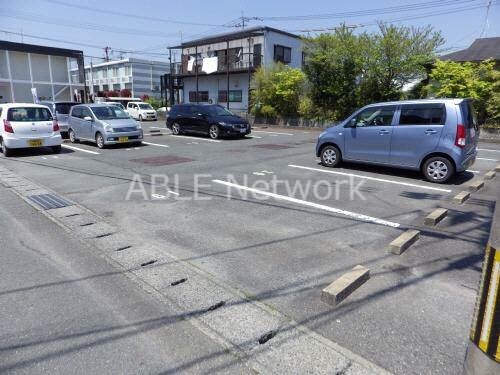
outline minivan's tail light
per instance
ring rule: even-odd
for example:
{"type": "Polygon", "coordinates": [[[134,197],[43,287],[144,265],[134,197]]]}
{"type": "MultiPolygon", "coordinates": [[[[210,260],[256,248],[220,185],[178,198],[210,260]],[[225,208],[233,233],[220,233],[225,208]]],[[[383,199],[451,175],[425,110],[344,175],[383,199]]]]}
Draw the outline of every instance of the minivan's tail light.
{"type": "Polygon", "coordinates": [[[57,120],[54,119],[53,122],[53,132],[56,132],[60,130],[57,120]]]}
{"type": "Polygon", "coordinates": [[[465,126],[461,124],[457,124],[456,137],[455,141],[455,145],[461,148],[465,147],[466,143],[466,130],[465,126]]]}
{"type": "Polygon", "coordinates": [[[8,133],[14,133],[14,131],[9,121],[4,119],[3,121],[4,125],[4,131],[8,133]]]}

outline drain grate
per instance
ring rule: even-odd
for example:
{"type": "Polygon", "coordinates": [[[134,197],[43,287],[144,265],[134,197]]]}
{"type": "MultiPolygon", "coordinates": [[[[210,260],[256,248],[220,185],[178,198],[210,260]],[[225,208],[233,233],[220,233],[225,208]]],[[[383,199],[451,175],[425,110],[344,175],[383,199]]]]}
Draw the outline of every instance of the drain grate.
{"type": "Polygon", "coordinates": [[[75,204],[67,200],[56,195],[52,194],[40,194],[38,195],[33,195],[26,197],[31,201],[39,206],[45,210],[49,210],[52,209],[65,207],[70,206],[75,204]]]}
{"type": "Polygon", "coordinates": [[[160,166],[176,164],[194,161],[193,159],[171,155],[164,155],[166,156],[153,157],[133,159],[130,159],[130,161],[149,165],[154,166],[160,166]]]}
{"type": "Polygon", "coordinates": [[[266,149],[271,150],[276,150],[292,148],[293,147],[285,145],[279,144],[258,144],[260,145],[255,145],[251,147],[266,149]]]}

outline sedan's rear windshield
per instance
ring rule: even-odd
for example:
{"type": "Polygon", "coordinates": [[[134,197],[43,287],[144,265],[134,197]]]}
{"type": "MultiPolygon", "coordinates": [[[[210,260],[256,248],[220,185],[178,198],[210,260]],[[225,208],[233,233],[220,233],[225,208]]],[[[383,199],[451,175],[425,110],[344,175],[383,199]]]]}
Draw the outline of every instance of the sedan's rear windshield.
{"type": "Polygon", "coordinates": [[[78,103],[73,103],[69,102],[67,103],[56,103],[56,112],[60,114],[65,114],[65,115],[69,114],[71,107],[78,103]]]}
{"type": "Polygon", "coordinates": [[[125,111],[120,108],[119,107],[110,105],[110,106],[97,107],[93,107],[92,110],[97,118],[101,120],[124,119],[130,118],[129,117],[129,116],[125,111]]]}
{"type": "Polygon", "coordinates": [[[47,121],[51,121],[52,117],[51,113],[48,108],[30,107],[18,107],[16,108],[11,108],[8,110],[7,119],[8,121],[19,122],[24,122],[47,121]]]}

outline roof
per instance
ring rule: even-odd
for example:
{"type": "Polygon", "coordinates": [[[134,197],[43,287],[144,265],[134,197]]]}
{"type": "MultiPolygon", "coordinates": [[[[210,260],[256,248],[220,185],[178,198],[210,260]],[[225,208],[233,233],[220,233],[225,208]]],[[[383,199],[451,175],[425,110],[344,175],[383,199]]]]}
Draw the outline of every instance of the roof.
{"type": "MultiPolygon", "coordinates": [[[[153,65],[160,65],[169,66],[169,63],[160,61],[148,60],[132,58],[125,58],[127,59],[116,60],[105,62],[104,63],[92,64],[92,68],[96,68],[106,66],[110,66],[119,64],[130,63],[146,64],[153,65]]],[[[85,69],[90,69],[91,65],[87,65],[86,64],[85,69]]]]}
{"type": "Polygon", "coordinates": [[[41,108],[47,108],[47,106],[42,104],[28,103],[2,103],[0,106],[4,108],[13,108],[22,107],[41,108]]]}
{"type": "Polygon", "coordinates": [[[301,37],[298,35],[294,34],[281,30],[265,26],[257,26],[234,32],[219,34],[203,38],[185,42],[178,46],[169,47],[173,49],[185,48],[208,44],[223,42],[246,38],[248,37],[264,35],[265,32],[273,32],[288,36],[294,38],[300,39],[301,37]]]}
{"type": "Polygon", "coordinates": [[[12,42],[0,40],[0,50],[4,50],[21,52],[41,54],[57,56],[69,57],[78,58],[83,58],[83,51],[69,49],[59,48],[44,46],[29,44],[12,42]]]}
{"type": "Polygon", "coordinates": [[[448,60],[460,62],[464,62],[469,61],[473,62],[486,60],[491,58],[495,60],[500,60],[500,37],[492,37],[490,38],[483,38],[477,39],[466,49],[454,52],[440,57],[441,60],[448,60]]]}
{"type": "Polygon", "coordinates": [[[372,103],[366,106],[367,107],[385,105],[391,105],[414,104],[440,104],[445,103],[458,104],[467,99],[463,98],[434,98],[432,99],[415,99],[395,101],[384,102],[372,103]]]}

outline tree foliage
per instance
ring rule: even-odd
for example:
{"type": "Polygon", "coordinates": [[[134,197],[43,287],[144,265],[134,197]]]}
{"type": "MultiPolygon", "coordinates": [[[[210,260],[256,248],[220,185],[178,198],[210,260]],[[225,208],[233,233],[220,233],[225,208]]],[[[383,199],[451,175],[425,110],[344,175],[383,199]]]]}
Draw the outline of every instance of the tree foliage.
{"type": "MultiPolygon", "coordinates": [[[[488,60],[480,63],[444,61],[437,60],[434,67],[429,76],[431,80],[429,84],[426,88],[428,95],[436,97],[467,98],[471,98],[475,99],[475,106],[480,123],[484,123],[489,116],[488,109],[490,110],[493,117],[498,116],[498,108],[492,108],[495,106],[494,85],[495,76],[494,73],[494,61],[488,60]]],[[[495,85],[498,90],[498,80],[495,85]]],[[[496,100],[498,100],[498,91],[497,92],[496,100]]]]}
{"type": "Polygon", "coordinates": [[[254,114],[266,117],[274,117],[278,114],[282,116],[293,116],[297,115],[301,93],[305,82],[305,74],[299,69],[294,69],[282,64],[276,64],[267,69],[263,67],[258,68],[253,77],[251,84],[252,95],[251,99],[252,103],[252,110],[254,114]]]}

